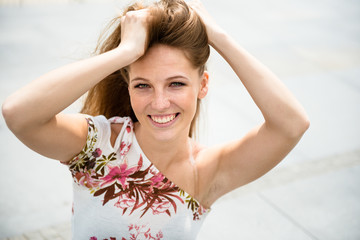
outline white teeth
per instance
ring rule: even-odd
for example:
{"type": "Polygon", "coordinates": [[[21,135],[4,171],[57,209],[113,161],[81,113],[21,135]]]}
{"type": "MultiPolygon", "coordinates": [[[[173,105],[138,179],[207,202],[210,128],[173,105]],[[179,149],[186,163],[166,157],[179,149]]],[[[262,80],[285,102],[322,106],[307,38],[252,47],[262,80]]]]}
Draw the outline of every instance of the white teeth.
{"type": "Polygon", "coordinates": [[[171,121],[175,118],[175,114],[171,114],[173,115],[164,116],[164,117],[151,116],[151,118],[154,122],[163,124],[166,123],[170,122],[171,121]]]}

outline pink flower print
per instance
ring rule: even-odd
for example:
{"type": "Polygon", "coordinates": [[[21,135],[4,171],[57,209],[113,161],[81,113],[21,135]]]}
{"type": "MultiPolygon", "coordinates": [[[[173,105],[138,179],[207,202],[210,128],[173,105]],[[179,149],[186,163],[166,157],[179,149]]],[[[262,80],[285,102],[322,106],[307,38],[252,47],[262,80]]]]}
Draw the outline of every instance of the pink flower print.
{"type": "Polygon", "coordinates": [[[171,207],[171,203],[168,201],[161,201],[161,203],[159,200],[155,201],[151,207],[152,211],[153,209],[153,214],[155,215],[160,214],[165,212],[171,207]]]}
{"type": "Polygon", "coordinates": [[[106,176],[101,178],[101,179],[103,182],[101,185],[101,187],[108,186],[112,185],[114,183],[118,183],[124,188],[122,189],[126,189],[128,185],[127,181],[127,177],[132,174],[134,173],[133,169],[127,169],[127,164],[121,164],[120,167],[116,166],[108,166],[109,172],[106,176]]]}
{"type": "Polygon", "coordinates": [[[80,185],[84,186],[90,189],[98,186],[98,183],[96,179],[92,178],[91,174],[87,172],[77,172],[75,175],[75,177],[80,185]]]}
{"type": "MultiPolygon", "coordinates": [[[[91,236],[89,240],[97,240],[97,237],[93,236],[92,238],[91,236]]],[[[110,240],[116,240],[116,238],[114,237],[110,237],[110,240]]],[[[107,237],[106,239],[102,239],[104,240],[108,240],[107,237]]],[[[125,238],[121,238],[124,240],[124,239],[127,240],[125,238]]]]}
{"type": "Polygon", "coordinates": [[[97,148],[92,152],[92,156],[95,158],[97,158],[101,156],[102,152],[103,151],[99,148],[97,148]]]}
{"type": "Polygon", "coordinates": [[[130,198],[122,198],[120,197],[118,201],[113,205],[115,206],[122,209],[129,208],[133,207],[135,204],[135,200],[130,198]]]}
{"type": "Polygon", "coordinates": [[[130,150],[131,144],[132,143],[125,143],[123,140],[120,144],[120,154],[121,156],[125,156],[128,152],[130,150]]]}
{"type": "Polygon", "coordinates": [[[163,234],[161,230],[156,234],[156,236],[157,240],[161,240],[159,239],[163,238],[163,234]]]}
{"type": "Polygon", "coordinates": [[[163,185],[162,182],[165,178],[165,176],[159,172],[157,174],[150,178],[151,182],[151,185],[157,188],[161,187],[163,185]]]}
{"type": "Polygon", "coordinates": [[[127,162],[125,158],[125,161],[119,166],[115,166],[107,165],[109,173],[104,177],[100,178],[103,182],[100,187],[109,186],[113,184],[113,183],[117,183],[121,185],[124,190],[128,187],[128,183],[127,178],[131,175],[133,174],[141,168],[142,164],[142,159],[140,156],[140,159],[138,163],[138,166],[130,168],[128,168],[127,162]]]}
{"type": "Polygon", "coordinates": [[[120,151],[122,151],[126,145],[126,144],[123,140],[120,144],[120,151]]]}
{"type": "Polygon", "coordinates": [[[133,226],[135,225],[131,224],[127,227],[129,227],[129,231],[130,231],[135,227],[133,226]]]}
{"type": "MultiPolygon", "coordinates": [[[[156,234],[156,237],[154,237],[151,233],[151,228],[147,228],[146,225],[135,225],[131,224],[130,226],[129,224],[130,240],[145,239],[152,240],[150,239],[157,240],[161,240],[162,237],[163,239],[163,234],[161,230],[156,234]]],[[[124,237],[122,240],[126,240],[124,237]]]]}

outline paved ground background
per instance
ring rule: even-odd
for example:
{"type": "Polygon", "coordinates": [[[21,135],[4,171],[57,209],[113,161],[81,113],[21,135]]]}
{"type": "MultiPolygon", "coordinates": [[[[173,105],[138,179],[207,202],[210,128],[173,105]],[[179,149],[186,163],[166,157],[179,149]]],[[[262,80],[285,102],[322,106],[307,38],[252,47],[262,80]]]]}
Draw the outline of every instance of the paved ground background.
{"type": "MultiPolygon", "coordinates": [[[[262,178],[225,196],[213,205],[212,212],[206,220],[198,239],[283,239],[360,240],[360,62],[360,2],[352,0],[274,0],[226,1],[206,1],[205,4],[216,19],[248,50],[272,69],[296,95],[310,116],[311,127],[302,140],[290,155],[273,170],[262,178]]],[[[23,1],[2,1],[0,3],[0,102],[4,101],[8,95],[33,79],[54,68],[87,56],[92,51],[99,32],[115,13],[121,1],[58,1],[55,5],[39,1],[30,5],[23,1]]],[[[71,178],[66,168],[58,163],[40,156],[23,146],[8,130],[1,115],[0,120],[0,239],[70,239],[71,187],[71,178]]],[[[209,145],[231,140],[243,135],[251,128],[262,121],[261,115],[240,83],[223,60],[214,52],[209,62],[211,77],[211,90],[205,105],[203,128],[201,141],[209,145]]],[[[76,103],[65,111],[76,112],[80,104],[76,103]]]]}

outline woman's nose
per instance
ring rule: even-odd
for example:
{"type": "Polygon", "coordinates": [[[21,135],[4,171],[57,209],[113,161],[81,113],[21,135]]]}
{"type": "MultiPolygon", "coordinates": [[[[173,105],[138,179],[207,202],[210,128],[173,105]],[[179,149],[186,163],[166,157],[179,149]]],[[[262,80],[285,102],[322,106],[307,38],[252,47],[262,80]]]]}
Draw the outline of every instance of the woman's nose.
{"type": "Polygon", "coordinates": [[[152,105],[153,109],[161,111],[162,110],[164,110],[170,107],[170,102],[168,97],[166,93],[161,91],[162,92],[158,91],[160,92],[155,92],[154,95],[152,102],[152,105]]]}

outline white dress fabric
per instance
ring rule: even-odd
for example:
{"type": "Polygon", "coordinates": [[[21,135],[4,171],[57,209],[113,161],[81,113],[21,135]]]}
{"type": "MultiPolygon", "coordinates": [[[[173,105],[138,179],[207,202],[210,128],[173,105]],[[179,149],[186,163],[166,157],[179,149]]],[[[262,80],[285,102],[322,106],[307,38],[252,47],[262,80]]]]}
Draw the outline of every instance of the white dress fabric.
{"type": "Polygon", "coordinates": [[[88,128],[87,142],[83,150],[68,163],[74,182],[73,188],[74,194],[72,225],[72,240],[133,240],[154,239],[158,240],[167,239],[195,239],[204,220],[210,209],[205,208],[197,201],[165,177],[146,157],[137,142],[133,129],[133,123],[129,117],[115,117],[107,120],[104,116],[87,116],[88,128]],[[110,123],[122,123],[123,127],[115,142],[114,148],[110,143],[111,129],[110,123]]]}

